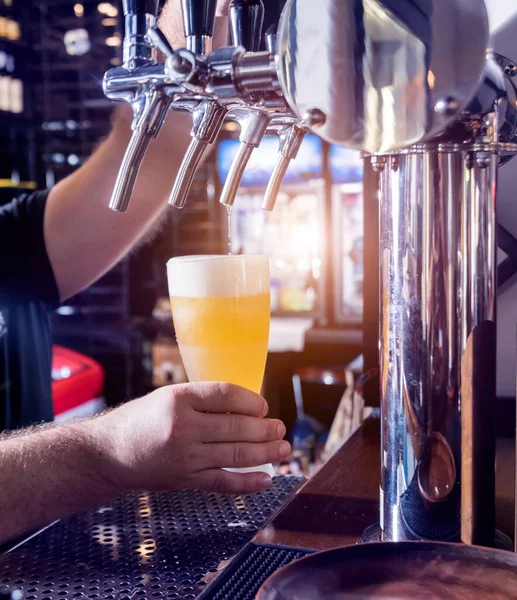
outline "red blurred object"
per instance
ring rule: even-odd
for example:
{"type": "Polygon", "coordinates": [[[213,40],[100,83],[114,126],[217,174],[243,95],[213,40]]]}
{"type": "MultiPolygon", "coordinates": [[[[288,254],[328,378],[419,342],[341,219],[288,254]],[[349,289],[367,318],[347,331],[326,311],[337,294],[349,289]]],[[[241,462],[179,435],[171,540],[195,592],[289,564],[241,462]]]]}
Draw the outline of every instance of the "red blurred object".
{"type": "Polygon", "coordinates": [[[53,346],[52,373],[52,388],[54,411],[56,421],[63,421],[82,416],[90,416],[99,412],[105,407],[104,390],[105,373],[99,363],[84,355],[60,346],[53,346]]]}

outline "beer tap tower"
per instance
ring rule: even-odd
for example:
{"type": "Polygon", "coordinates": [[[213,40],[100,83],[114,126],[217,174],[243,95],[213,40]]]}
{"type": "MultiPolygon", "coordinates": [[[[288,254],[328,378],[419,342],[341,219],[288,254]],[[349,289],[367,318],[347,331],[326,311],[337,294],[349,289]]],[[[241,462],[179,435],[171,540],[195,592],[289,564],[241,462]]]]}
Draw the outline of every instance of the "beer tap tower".
{"type": "Polygon", "coordinates": [[[379,176],[381,309],[380,338],[382,441],[381,464],[381,524],[365,537],[396,541],[407,539],[461,540],[490,546],[494,543],[494,468],[496,236],[496,196],[498,167],[517,152],[517,93],[514,81],[517,69],[509,60],[487,51],[488,23],[484,0],[288,0],[276,32],[267,32],[267,51],[258,52],[264,10],[261,0],[233,0],[230,6],[232,46],[211,50],[216,0],[182,0],[187,48],[172,48],[156,25],[157,0],[124,0],[125,32],[123,66],[108,71],[103,85],[108,98],[129,102],[134,111],[133,132],[109,206],[126,212],[142,159],[151,140],[158,135],[170,110],[190,112],[193,120],[192,139],[171,194],[170,204],[183,208],[196,169],[208,147],[214,143],[225,119],[234,119],[240,126],[240,147],[223,190],[221,202],[231,207],[250,154],[268,130],[279,134],[279,158],[266,193],[264,209],[271,210],[290,159],[294,158],[306,131],[311,130],[329,142],[361,150],[379,176]],[[157,62],[157,48],[165,55],[165,62],[157,62]]]}

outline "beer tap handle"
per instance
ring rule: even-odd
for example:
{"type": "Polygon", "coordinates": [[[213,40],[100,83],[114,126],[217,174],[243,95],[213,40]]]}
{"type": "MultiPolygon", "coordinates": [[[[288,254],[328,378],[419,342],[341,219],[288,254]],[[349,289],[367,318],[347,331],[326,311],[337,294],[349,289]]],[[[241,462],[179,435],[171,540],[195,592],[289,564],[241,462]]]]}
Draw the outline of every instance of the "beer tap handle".
{"type": "Polygon", "coordinates": [[[274,207],[283,179],[292,159],[296,158],[303,139],[307,131],[296,125],[289,128],[282,133],[280,137],[280,150],[278,158],[266,190],[262,208],[267,211],[272,211],[274,207]]]}
{"type": "Polygon", "coordinates": [[[169,97],[155,92],[147,101],[141,115],[135,125],[133,133],[122,162],[117,178],[111,200],[109,205],[112,210],[126,213],[140,168],[150,143],[158,134],[161,129],[171,102],[169,97]]]}
{"type": "Polygon", "coordinates": [[[235,115],[237,120],[241,126],[241,132],[239,138],[241,142],[239,149],[232,163],[221,194],[220,203],[229,207],[233,206],[240,184],[245,169],[248,163],[254,148],[258,147],[264,135],[271,120],[271,116],[267,112],[263,111],[242,109],[237,111],[235,115]]]}
{"type": "Polygon", "coordinates": [[[156,17],[158,12],[159,4],[159,0],[123,0],[123,10],[125,17],[129,14],[151,14],[156,17]]]}
{"type": "Polygon", "coordinates": [[[152,43],[150,43],[147,36],[149,29],[155,27],[159,4],[159,0],[123,0],[123,10],[125,23],[124,28],[125,34],[123,48],[123,63],[127,70],[133,70],[143,65],[154,63],[156,59],[156,52],[152,43]]]}
{"type": "Polygon", "coordinates": [[[232,0],[229,7],[230,28],[232,43],[233,46],[242,46],[249,52],[257,52],[260,47],[264,17],[264,6],[262,0],[232,0]]]}
{"type": "Polygon", "coordinates": [[[214,34],[215,14],[217,0],[181,0],[185,35],[186,37],[187,49],[194,53],[202,55],[207,54],[211,51],[213,32],[214,34]]]}
{"type": "Polygon", "coordinates": [[[184,207],[198,166],[202,159],[205,152],[209,145],[213,144],[222,126],[227,110],[216,102],[209,100],[201,103],[193,112],[193,117],[194,125],[191,133],[192,139],[179,170],[169,201],[169,204],[176,208],[180,209],[184,207]]]}
{"type": "Polygon", "coordinates": [[[272,24],[267,30],[265,34],[266,47],[269,53],[274,55],[276,51],[277,24],[272,24]]]}

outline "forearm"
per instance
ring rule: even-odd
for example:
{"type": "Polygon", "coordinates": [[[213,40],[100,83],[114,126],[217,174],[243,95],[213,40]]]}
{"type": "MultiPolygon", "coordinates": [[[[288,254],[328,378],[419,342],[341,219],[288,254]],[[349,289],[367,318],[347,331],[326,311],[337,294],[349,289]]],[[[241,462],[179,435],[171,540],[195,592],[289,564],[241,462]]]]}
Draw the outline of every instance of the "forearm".
{"type": "MultiPolygon", "coordinates": [[[[177,112],[169,112],[161,133],[151,144],[141,169],[128,212],[124,214],[112,212],[108,206],[117,176],[131,133],[132,113],[128,106],[118,106],[111,133],[85,165],[71,176],[61,182],[51,190],[46,207],[44,228],[46,245],[62,300],[85,288],[105,273],[126,254],[137,241],[148,233],[167,206],[167,201],[180,165],[190,140],[192,121],[189,115],[177,112]]],[[[160,25],[175,49],[185,44],[178,1],[169,1],[164,8],[160,25]]],[[[219,16],[216,22],[214,47],[225,44],[228,30],[227,18],[219,16]]],[[[228,1],[219,0],[219,11],[224,14],[228,1]]]]}
{"type": "Polygon", "coordinates": [[[0,441],[0,544],[32,531],[83,509],[100,504],[121,493],[112,476],[111,453],[105,442],[91,425],[94,421],[47,428],[35,433],[22,434],[0,441]]]}
{"type": "Polygon", "coordinates": [[[118,109],[111,133],[82,168],[51,190],[45,215],[45,240],[50,259],[53,266],[61,296],[65,298],[83,289],[105,273],[124,256],[135,242],[147,233],[168,205],[167,200],[177,172],[190,138],[189,133],[191,122],[189,115],[177,113],[169,114],[164,129],[158,139],[152,142],[139,175],[128,213],[116,213],[109,209],[109,203],[115,182],[130,135],[131,116],[128,107],[122,106],[118,109]]]}
{"type": "Polygon", "coordinates": [[[282,441],[286,428],[280,421],[264,418],[268,405],[261,396],[237,386],[217,383],[199,383],[163,387],[142,398],[127,403],[103,415],[77,423],[46,426],[42,429],[25,431],[6,438],[0,437],[0,545],[84,509],[98,506],[122,494],[136,490],[159,491],[190,488],[236,494],[250,493],[264,489],[271,484],[271,478],[263,473],[230,473],[221,468],[245,468],[282,460],[289,451],[289,444],[282,441]]]}

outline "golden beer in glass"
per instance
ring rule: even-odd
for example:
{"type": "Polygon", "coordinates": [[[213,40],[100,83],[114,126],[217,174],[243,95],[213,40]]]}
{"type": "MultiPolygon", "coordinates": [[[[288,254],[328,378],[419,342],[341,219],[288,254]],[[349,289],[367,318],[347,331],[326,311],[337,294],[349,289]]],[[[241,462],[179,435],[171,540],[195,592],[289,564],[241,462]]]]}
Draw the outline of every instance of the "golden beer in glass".
{"type": "Polygon", "coordinates": [[[267,355],[270,319],[269,260],[267,256],[198,256],[173,258],[167,264],[171,306],[177,340],[189,381],[219,381],[236,384],[258,393],[261,389],[267,355]]]}

